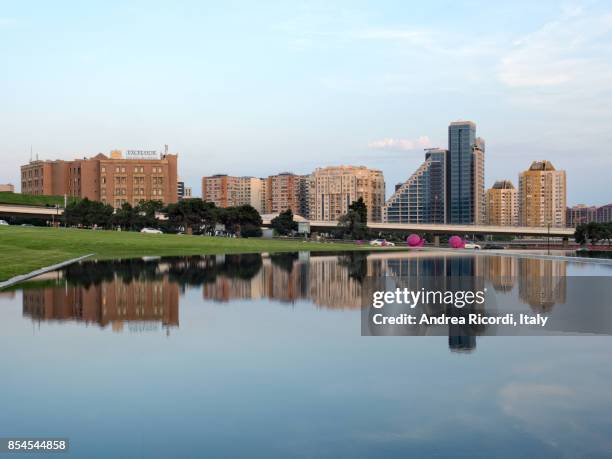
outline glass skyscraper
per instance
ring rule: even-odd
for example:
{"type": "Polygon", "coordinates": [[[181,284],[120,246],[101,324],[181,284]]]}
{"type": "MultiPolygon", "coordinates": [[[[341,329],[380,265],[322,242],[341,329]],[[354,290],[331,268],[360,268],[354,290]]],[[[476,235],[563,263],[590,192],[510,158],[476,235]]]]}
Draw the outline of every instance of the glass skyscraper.
{"type": "Polygon", "coordinates": [[[457,121],[450,124],[448,134],[449,151],[447,161],[447,185],[446,189],[447,205],[447,222],[454,224],[464,224],[483,223],[485,206],[484,195],[484,140],[476,137],[476,124],[470,121],[457,121]]]}

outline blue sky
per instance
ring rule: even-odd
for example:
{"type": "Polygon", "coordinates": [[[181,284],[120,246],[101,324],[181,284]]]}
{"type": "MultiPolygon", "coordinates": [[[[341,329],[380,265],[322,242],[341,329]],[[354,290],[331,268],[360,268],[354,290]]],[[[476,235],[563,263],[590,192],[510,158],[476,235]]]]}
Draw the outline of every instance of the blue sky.
{"type": "Polygon", "coordinates": [[[200,176],[218,173],[263,176],[287,170],[306,174],[319,165],[360,164],[384,170],[388,194],[422,162],[424,146],[445,146],[449,121],[469,118],[478,124],[478,134],[486,139],[486,184],[508,177],[516,185],[518,173],[536,159],[548,159],[568,174],[568,203],[604,204],[612,201],[608,182],[612,163],[612,4],[608,2],[486,2],[472,1],[404,2],[111,2],[0,2],[0,143],[0,182],[18,183],[18,165],[28,161],[30,147],[44,159],[82,157],[115,149],[161,149],[165,143],[179,154],[179,174],[200,194],[200,176]]]}

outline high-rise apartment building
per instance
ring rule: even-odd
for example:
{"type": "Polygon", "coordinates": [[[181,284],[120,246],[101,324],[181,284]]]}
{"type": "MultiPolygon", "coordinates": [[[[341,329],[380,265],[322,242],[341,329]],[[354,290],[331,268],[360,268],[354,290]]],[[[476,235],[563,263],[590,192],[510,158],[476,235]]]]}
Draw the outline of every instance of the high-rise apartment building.
{"type": "Polygon", "coordinates": [[[444,149],[433,148],[425,150],[425,160],[422,164],[404,183],[397,186],[395,192],[385,204],[383,210],[383,221],[391,223],[444,223],[446,214],[446,160],[448,151],[444,149]]]}
{"type": "Polygon", "coordinates": [[[385,196],[385,184],[382,171],[374,169],[369,169],[363,166],[337,166],[316,169],[311,175],[309,189],[311,195],[309,200],[310,206],[309,216],[310,220],[327,221],[335,221],[342,215],[348,212],[350,204],[360,198],[365,202],[368,214],[368,221],[375,222],[381,222],[385,196]]]}
{"type": "Polygon", "coordinates": [[[225,174],[215,174],[215,175],[204,177],[202,179],[202,200],[213,203],[218,207],[233,207],[238,205],[238,185],[239,177],[229,176],[225,174]]]}
{"type": "Polygon", "coordinates": [[[490,225],[507,226],[516,226],[518,223],[518,200],[517,191],[510,180],[502,180],[494,183],[493,187],[487,190],[486,197],[486,223],[490,225]]]}
{"type": "Polygon", "coordinates": [[[163,153],[140,150],[127,150],[124,158],[122,151],[114,150],[109,157],[101,153],[91,158],[78,159],[71,161],[58,160],[52,161],[34,160],[21,167],[21,189],[23,194],[46,195],[66,195],[104,202],[117,208],[126,202],[135,205],[144,200],[159,200],[165,203],[177,202],[177,154],[168,154],[167,150],[163,153]]]}
{"type": "Polygon", "coordinates": [[[307,197],[306,192],[307,180],[307,176],[301,176],[288,172],[284,172],[279,174],[270,176],[266,179],[264,195],[265,197],[265,213],[280,213],[290,208],[294,214],[302,215],[307,212],[307,197]]]}
{"type": "Polygon", "coordinates": [[[214,203],[218,207],[233,207],[243,205],[250,205],[255,208],[258,212],[263,213],[263,196],[262,192],[264,184],[262,179],[254,177],[240,177],[219,174],[202,178],[202,200],[214,203]]]}
{"type": "Polygon", "coordinates": [[[449,151],[447,159],[447,222],[458,224],[484,223],[485,213],[484,168],[485,143],[483,139],[476,137],[476,124],[470,121],[457,121],[450,124],[448,132],[449,151]]]}
{"type": "Polygon", "coordinates": [[[528,170],[519,174],[519,222],[521,226],[545,226],[562,227],[566,225],[566,173],[562,170],[556,170],[550,161],[541,160],[533,162],[528,170]]]}
{"type": "Polygon", "coordinates": [[[261,178],[253,177],[240,177],[238,181],[238,193],[237,200],[239,205],[249,204],[257,210],[261,214],[264,210],[263,194],[264,182],[261,178]]]}

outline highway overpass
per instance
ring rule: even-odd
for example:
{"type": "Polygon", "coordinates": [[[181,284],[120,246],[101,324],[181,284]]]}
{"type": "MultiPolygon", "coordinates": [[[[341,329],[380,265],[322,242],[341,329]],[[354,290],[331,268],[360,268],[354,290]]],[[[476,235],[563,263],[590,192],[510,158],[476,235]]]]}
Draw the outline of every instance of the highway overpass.
{"type": "Polygon", "coordinates": [[[11,204],[0,204],[0,216],[29,217],[46,217],[51,218],[61,216],[64,210],[61,208],[42,206],[31,206],[11,204]]]}
{"type": "MultiPolygon", "coordinates": [[[[422,234],[427,233],[437,235],[443,234],[458,235],[497,235],[554,237],[569,238],[574,236],[574,228],[542,227],[507,226],[479,225],[453,224],[428,224],[422,223],[408,224],[386,223],[375,223],[369,222],[367,226],[370,230],[384,232],[400,232],[422,234]]],[[[337,222],[321,221],[310,221],[300,216],[295,216],[294,220],[299,223],[309,224],[311,231],[325,232],[337,228],[337,222]]],[[[263,226],[269,226],[273,215],[262,215],[263,226]]]]}
{"type": "MultiPolygon", "coordinates": [[[[398,232],[422,234],[427,233],[435,235],[445,234],[468,235],[499,235],[553,237],[569,238],[574,236],[574,229],[565,227],[535,227],[513,226],[438,224],[426,224],[422,223],[408,224],[386,223],[371,223],[367,225],[370,230],[384,232],[398,232]]],[[[30,206],[7,204],[0,204],[0,216],[46,217],[51,218],[61,216],[63,212],[63,208],[30,206]]],[[[325,232],[337,228],[337,222],[323,221],[310,221],[298,215],[294,215],[294,220],[299,223],[309,225],[310,231],[325,232]]],[[[269,227],[272,219],[278,214],[266,214],[262,216],[263,227],[269,227]]]]}

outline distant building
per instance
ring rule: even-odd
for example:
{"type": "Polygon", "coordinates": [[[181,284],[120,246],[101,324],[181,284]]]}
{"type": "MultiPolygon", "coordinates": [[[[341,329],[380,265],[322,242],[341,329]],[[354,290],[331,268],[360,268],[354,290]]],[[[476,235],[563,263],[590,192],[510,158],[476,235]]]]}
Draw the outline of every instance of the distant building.
{"type": "Polygon", "coordinates": [[[446,161],[448,150],[433,148],[425,150],[425,162],[402,184],[396,185],[395,192],[385,204],[383,210],[383,221],[391,223],[444,223],[446,216],[446,161]]]}
{"type": "Polygon", "coordinates": [[[255,208],[260,214],[264,212],[263,190],[264,186],[264,182],[262,179],[255,177],[240,177],[238,181],[238,205],[243,205],[248,204],[255,208]]]}
{"type": "Polygon", "coordinates": [[[13,194],[15,189],[13,184],[0,184],[0,192],[13,192],[13,194]]]}
{"type": "Polygon", "coordinates": [[[301,215],[307,211],[307,184],[308,176],[297,175],[290,172],[284,172],[279,174],[270,176],[265,179],[265,190],[263,194],[265,197],[265,213],[280,213],[290,208],[294,214],[301,215]]]}
{"type": "Polygon", "coordinates": [[[117,208],[126,202],[135,205],[144,200],[159,200],[167,204],[177,201],[177,154],[168,154],[167,150],[163,153],[141,150],[127,150],[124,155],[120,150],[114,150],[109,157],[101,153],[91,158],[76,159],[71,161],[60,160],[50,161],[34,160],[21,167],[21,190],[22,194],[43,195],[68,195],[107,203],[117,208]]]}
{"type": "Polygon", "coordinates": [[[375,222],[381,222],[385,195],[385,184],[382,171],[375,169],[369,169],[363,166],[334,166],[315,169],[310,178],[309,191],[309,216],[310,220],[327,221],[336,221],[342,215],[348,212],[350,204],[360,198],[365,202],[368,214],[368,221],[375,222]]]}
{"type": "Polygon", "coordinates": [[[219,174],[202,178],[202,200],[212,202],[219,207],[233,207],[247,204],[253,206],[258,212],[263,213],[263,197],[262,190],[264,186],[262,179],[254,177],[239,177],[219,174]]]}
{"type": "Polygon", "coordinates": [[[605,223],[612,222],[612,204],[608,204],[600,207],[597,210],[596,217],[596,221],[600,223],[605,223]]]}
{"type": "Polygon", "coordinates": [[[572,207],[568,207],[566,211],[566,222],[568,227],[575,227],[580,224],[586,223],[593,222],[597,221],[597,206],[588,206],[584,204],[579,204],[572,207]]]}
{"type": "Polygon", "coordinates": [[[183,181],[178,181],[177,184],[178,200],[184,199],[188,199],[192,198],[192,188],[188,186],[187,187],[183,181]]]}
{"type": "Polygon", "coordinates": [[[509,226],[516,226],[518,223],[518,200],[517,191],[513,185],[509,180],[496,181],[492,188],[488,189],[486,195],[486,221],[488,225],[509,226]]]}
{"type": "Polygon", "coordinates": [[[476,124],[470,121],[458,121],[450,123],[448,131],[449,151],[447,159],[447,223],[461,224],[484,223],[485,219],[484,163],[485,143],[483,139],[476,136],[476,124]]]}
{"type": "Polygon", "coordinates": [[[528,170],[519,174],[519,222],[521,226],[545,226],[562,227],[566,226],[566,173],[562,170],[556,170],[550,161],[541,160],[533,162],[528,170]]]}
{"type": "Polygon", "coordinates": [[[566,215],[567,227],[575,227],[580,224],[591,223],[589,222],[605,223],[612,222],[612,204],[605,205],[600,207],[594,206],[589,206],[582,204],[567,208],[566,215]]]}

